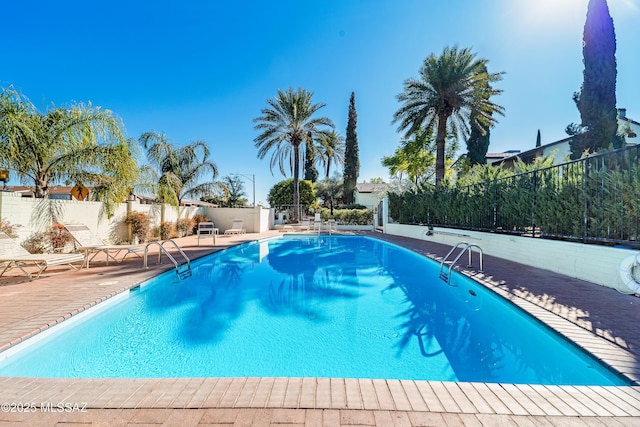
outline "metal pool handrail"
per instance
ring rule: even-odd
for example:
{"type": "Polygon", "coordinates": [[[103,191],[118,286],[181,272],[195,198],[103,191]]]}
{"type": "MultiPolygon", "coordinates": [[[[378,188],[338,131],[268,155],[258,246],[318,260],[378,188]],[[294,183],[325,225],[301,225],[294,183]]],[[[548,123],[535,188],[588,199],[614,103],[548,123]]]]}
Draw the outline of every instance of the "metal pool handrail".
{"type": "Polygon", "coordinates": [[[144,257],[144,263],[143,265],[145,269],[148,269],[148,265],[147,261],[148,257],[148,250],[149,246],[156,244],[159,248],[158,259],[158,263],[162,262],[161,261],[161,257],[162,253],[165,253],[175,266],[176,272],[180,279],[183,279],[191,276],[190,260],[187,256],[182,250],[176,242],[171,239],[169,239],[162,241],[154,241],[150,242],[145,246],[144,257]],[[164,244],[169,242],[174,245],[174,246],[183,257],[186,261],[187,270],[180,270],[180,266],[173,256],[169,252],[164,246],[164,244]]]}
{"type": "Polygon", "coordinates": [[[439,277],[447,283],[449,284],[452,269],[454,265],[461,257],[465,251],[468,251],[469,260],[468,267],[472,267],[472,248],[477,248],[480,255],[479,268],[478,272],[483,273],[483,253],[482,248],[478,245],[474,243],[469,243],[462,241],[453,246],[451,250],[448,253],[443,259],[440,264],[440,268],[439,277]],[[462,246],[462,249],[452,261],[448,261],[448,270],[445,274],[444,269],[445,263],[447,263],[447,260],[455,250],[462,246]]]}

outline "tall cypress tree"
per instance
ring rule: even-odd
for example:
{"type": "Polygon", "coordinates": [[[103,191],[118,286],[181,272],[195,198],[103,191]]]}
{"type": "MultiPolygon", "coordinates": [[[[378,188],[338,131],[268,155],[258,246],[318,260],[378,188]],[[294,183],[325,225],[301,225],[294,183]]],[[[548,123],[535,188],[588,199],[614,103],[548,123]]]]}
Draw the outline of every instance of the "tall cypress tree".
{"type": "Polygon", "coordinates": [[[312,141],[307,139],[305,150],[304,173],[304,179],[315,183],[319,177],[319,173],[315,165],[315,153],[312,141]]]}
{"type": "Polygon", "coordinates": [[[359,159],[359,150],[356,130],[357,122],[357,114],[355,104],[355,94],[353,91],[351,94],[348,112],[348,121],[346,130],[345,149],[344,174],[343,178],[344,186],[343,199],[346,204],[350,204],[354,202],[354,193],[359,175],[360,164],[359,159]]]}
{"type": "Polygon", "coordinates": [[[470,135],[467,141],[467,148],[468,152],[467,155],[470,165],[482,164],[486,164],[486,156],[490,142],[490,130],[487,128],[484,132],[476,123],[472,122],[471,127],[470,135]]]}
{"type": "MultiPolygon", "coordinates": [[[[471,110],[470,125],[471,131],[467,141],[468,157],[470,165],[482,164],[486,164],[486,156],[490,143],[490,123],[486,123],[481,119],[482,115],[476,110],[471,110]]],[[[494,93],[489,81],[483,81],[477,84],[481,95],[477,95],[483,98],[488,102],[492,94],[494,93]]],[[[478,73],[488,73],[485,63],[478,71],[478,73]]],[[[489,121],[493,114],[489,112],[489,121]]]]}
{"type": "Polygon", "coordinates": [[[616,100],[616,77],[617,73],[615,56],[616,44],[614,26],[606,0],[589,0],[583,35],[583,61],[584,65],[583,82],[580,92],[574,94],[574,100],[580,112],[581,120],[581,126],[571,125],[566,129],[568,134],[574,136],[570,143],[572,159],[580,158],[584,151],[595,152],[611,145],[615,148],[622,146],[622,140],[617,135],[616,100]]]}

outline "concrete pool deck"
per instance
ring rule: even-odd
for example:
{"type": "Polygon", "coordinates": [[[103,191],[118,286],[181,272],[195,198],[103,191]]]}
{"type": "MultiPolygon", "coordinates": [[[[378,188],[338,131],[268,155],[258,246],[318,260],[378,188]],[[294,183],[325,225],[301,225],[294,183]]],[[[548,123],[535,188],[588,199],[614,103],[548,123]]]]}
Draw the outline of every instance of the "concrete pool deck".
{"type": "MultiPolygon", "coordinates": [[[[628,426],[640,424],[640,386],[612,387],[554,386],[386,380],[306,378],[54,379],[0,377],[0,425],[178,425],[185,427],[204,425],[288,425],[334,426],[375,425],[385,426],[490,425],[587,425],[628,426]]],[[[464,272],[533,314],[636,382],[640,382],[640,299],[555,273],[485,256],[485,273],[464,272]]],[[[65,319],[171,268],[167,263],[143,270],[140,258],[131,257],[125,263],[106,266],[103,262],[93,262],[89,270],[73,271],[65,267],[51,267],[37,280],[28,282],[14,270],[0,280],[0,350],[4,350],[65,319]]],[[[192,259],[233,244],[279,234],[270,232],[218,238],[216,246],[198,245],[194,236],[176,240],[192,259]]],[[[450,247],[412,239],[367,233],[434,258],[443,257],[450,247]]]]}

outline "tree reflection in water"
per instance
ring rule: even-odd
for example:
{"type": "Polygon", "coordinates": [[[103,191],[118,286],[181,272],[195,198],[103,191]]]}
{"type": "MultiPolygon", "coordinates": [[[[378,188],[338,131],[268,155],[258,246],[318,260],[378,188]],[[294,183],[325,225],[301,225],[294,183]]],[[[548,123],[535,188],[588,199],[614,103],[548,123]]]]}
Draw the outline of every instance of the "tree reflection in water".
{"type": "MultiPolygon", "coordinates": [[[[469,309],[451,293],[452,288],[436,279],[418,277],[410,271],[420,271],[423,266],[403,258],[401,263],[392,261],[387,264],[388,273],[394,278],[392,286],[401,288],[411,307],[398,315],[404,332],[398,344],[398,351],[406,351],[416,339],[421,353],[425,358],[439,355],[444,352],[459,380],[468,381],[469,375],[475,378],[487,378],[492,376],[492,370],[499,369],[501,358],[500,352],[495,350],[502,345],[498,337],[490,333],[474,334],[473,317],[479,312],[469,309]]],[[[396,251],[390,251],[389,257],[402,256],[396,251]]]]}
{"type": "Polygon", "coordinates": [[[410,307],[397,316],[404,331],[398,345],[398,352],[411,351],[414,338],[422,355],[428,358],[444,353],[460,381],[504,381],[505,375],[514,375],[517,371],[520,377],[532,383],[563,384],[576,380],[568,377],[575,374],[553,361],[542,343],[552,344],[552,340],[545,335],[544,328],[537,327],[520,315],[510,305],[477,284],[462,280],[460,286],[451,286],[437,278],[437,266],[434,274],[415,274],[426,267],[418,257],[409,257],[392,248],[385,248],[386,272],[394,279],[390,288],[401,288],[410,307]]]}
{"type": "Polygon", "coordinates": [[[347,250],[343,247],[331,247],[331,238],[314,238],[312,239],[293,239],[282,242],[272,247],[267,258],[269,264],[273,269],[286,277],[280,280],[270,280],[267,307],[274,312],[287,312],[306,316],[318,320],[324,316],[319,307],[314,305],[314,301],[336,298],[353,298],[357,294],[347,289],[354,282],[353,277],[349,280],[342,280],[343,276],[342,271],[349,262],[354,256],[353,252],[347,250]],[[346,286],[334,286],[339,283],[346,286]]]}

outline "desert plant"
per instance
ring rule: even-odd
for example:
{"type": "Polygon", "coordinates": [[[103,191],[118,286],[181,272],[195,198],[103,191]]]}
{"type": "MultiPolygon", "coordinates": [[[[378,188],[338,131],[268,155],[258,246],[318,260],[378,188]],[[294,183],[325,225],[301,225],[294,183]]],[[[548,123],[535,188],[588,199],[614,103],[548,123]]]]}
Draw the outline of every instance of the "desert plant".
{"type": "Polygon", "coordinates": [[[17,238],[17,235],[15,228],[19,226],[13,225],[7,220],[5,219],[0,219],[0,231],[4,232],[4,233],[13,238],[17,238]]]}
{"type": "Polygon", "coordinates": [[[44,233],[34,233],[21,243],[21,246],[29,252],[33,254],[41,254],[47,252],[50,246],[50,240],[48,236],[44,233]]]}
{"type": "Polygon", "coordinates": [[[173,224],[169,222],[162,222],[159,226],[154,228],[153,232],[153,236],[162,240],[169,239],[167,238],[173,237],[174,229],[173,224]]]}
{"type": "Polygon", "coordinates": [[[131,226],[132,235],[137,237],[140,243],[144,243],[147,239],[150,232],[150,224],[151,220],[149,215],[139,212],[134,211],[127,213],[124,222],[131,226]]]}
{"type": "Polygon", "coordinates": [[[54,223],[46,234],[49,240],[49,242],[54,252],[62,252],[66,246],[74,241],[73,237],[66,229],[62,224],[58,223],[54,223]]]}
{"type": "Polygon", "coordinates": [[[179,237],[183,237],[188,235],[193,228],[193,220],[188,218],[181,218],[177,220],[175,228],[179,237]]]}
{"type": "Polygon", "coordinates": [[[192,234],[196,234],[197,232],[198,224],[202,222],[211,222],[212,220],[207,216],[203,214],[197,214],[193,216],[191,220],[192,222],[191,232],[192,234]]]}

